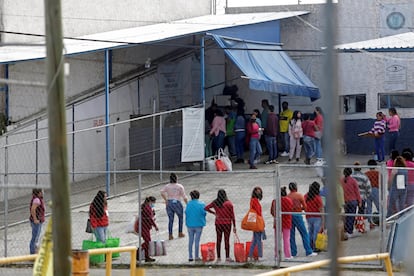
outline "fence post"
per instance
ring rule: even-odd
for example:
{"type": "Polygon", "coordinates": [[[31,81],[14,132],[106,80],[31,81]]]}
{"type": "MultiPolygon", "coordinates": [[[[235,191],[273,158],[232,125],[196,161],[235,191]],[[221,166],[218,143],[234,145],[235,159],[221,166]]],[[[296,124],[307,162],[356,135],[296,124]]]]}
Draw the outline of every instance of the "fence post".
{"type": "Polygon", "coordinates": [[[113,176],[114,194],[118,193],[117,192],[117,177],[116,179],[117,174],[116,173],[117,169],[117,165],[116,148],[116,125],[113,125],[113,176]]]}
{"type": "Polygon", "coordinates": [[[4,158],[5,156],[5,163],[4,184],[4,205],[5,210],[4,219],[4,257],[8,257],[8,249],[7,245],[8,236],[7,238],[8,228],[8,136],[6,133],[5,141],[6,144],[4,149],[5,151],[4,158]]]}
{"type": "Polygon", "coordinates": [[[282,224],[281,203],[280,186],[280,182],[279,173],[280,165],[276,165],[276,170],[275,168],[274,175],[275,193],[274,197],[276,201],[275,208],[276,208],[275,213],[276,215],[274,219],[276,224],[275,231],[274,229],[275,235],[275,257],[276,267],[279,268],[280,266],[281,258],[282,234],[281,236],[282,224]]]}

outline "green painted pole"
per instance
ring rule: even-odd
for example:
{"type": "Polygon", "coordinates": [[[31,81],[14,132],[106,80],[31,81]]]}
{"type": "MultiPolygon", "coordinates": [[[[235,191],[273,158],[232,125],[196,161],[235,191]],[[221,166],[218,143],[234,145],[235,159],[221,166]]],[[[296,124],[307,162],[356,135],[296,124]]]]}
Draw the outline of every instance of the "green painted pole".
{"type": "Polygon", "coordinates": [[[47,72],[48,114],[49,146],[50,156],[50,169],[52,193],[53,239],[53,265],[54,275],[62,275],[67,276],[71,275],[71,222],[69,197],[70,193],[68,182],[67,149],[66,128],[64,89],[64,67],[61,14],[61,4],[59,0],[45,0],[45,18],[47,54],[46,62],[47,72]]]}

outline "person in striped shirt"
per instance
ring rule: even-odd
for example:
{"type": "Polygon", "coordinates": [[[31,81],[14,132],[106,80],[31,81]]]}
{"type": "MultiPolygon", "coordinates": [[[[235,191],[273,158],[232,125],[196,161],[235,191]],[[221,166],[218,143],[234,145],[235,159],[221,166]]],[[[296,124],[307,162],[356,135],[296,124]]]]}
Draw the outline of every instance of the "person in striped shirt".
{"type": "Polygon", "coordinates": [[[386,122],[384,118],[384,114],[382,112],[378,112],[376,115],[376,120],[373,127],[369,132],[369,133],[374,135],[375,137],[375,149],[378,161],[379,162],[383,162],[385,158],[385,141],[384,143],[385,138],[384,133],[385,135],[386,122]]]}

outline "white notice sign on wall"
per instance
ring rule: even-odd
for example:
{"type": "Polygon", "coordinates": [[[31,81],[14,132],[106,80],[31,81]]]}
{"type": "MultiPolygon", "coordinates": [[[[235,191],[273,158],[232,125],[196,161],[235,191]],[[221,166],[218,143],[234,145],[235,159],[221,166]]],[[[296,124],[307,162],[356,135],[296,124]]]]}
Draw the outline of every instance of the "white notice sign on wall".
{"type": "Polygon", "coordinates": [[[398,62],[389,60],[391,61],[386,61],[385,68],[384,91],[402,91],[407,90],[407,67],[405,62],[403,61],[398,61],[398,62]]]}
{"type": "Polygon", "coordinates": [[[204,140],[204,124],[205,118],[204,108],[184,108],[183,111],[183,130],[182,147],[181,162],[186,162],[203,161],[205,153],[204,140]]]}

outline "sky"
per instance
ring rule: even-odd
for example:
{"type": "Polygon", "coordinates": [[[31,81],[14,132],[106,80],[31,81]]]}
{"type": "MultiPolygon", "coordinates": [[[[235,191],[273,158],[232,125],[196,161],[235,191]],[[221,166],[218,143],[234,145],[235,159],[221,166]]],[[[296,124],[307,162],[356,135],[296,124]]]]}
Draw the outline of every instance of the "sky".
{"type": "MultiPolygon", "coordinates": [[[[231,7],[235,7],[256,6],[263,6],[282,5],[286,5],[293,4],[291,5],[304,4],[309,4],[324,3],[327,1],[325,0],[227,0],[228,6],[231,7]]],[[[337,0],[333,0],[333,2],[337,2],[337,0]]]]}

